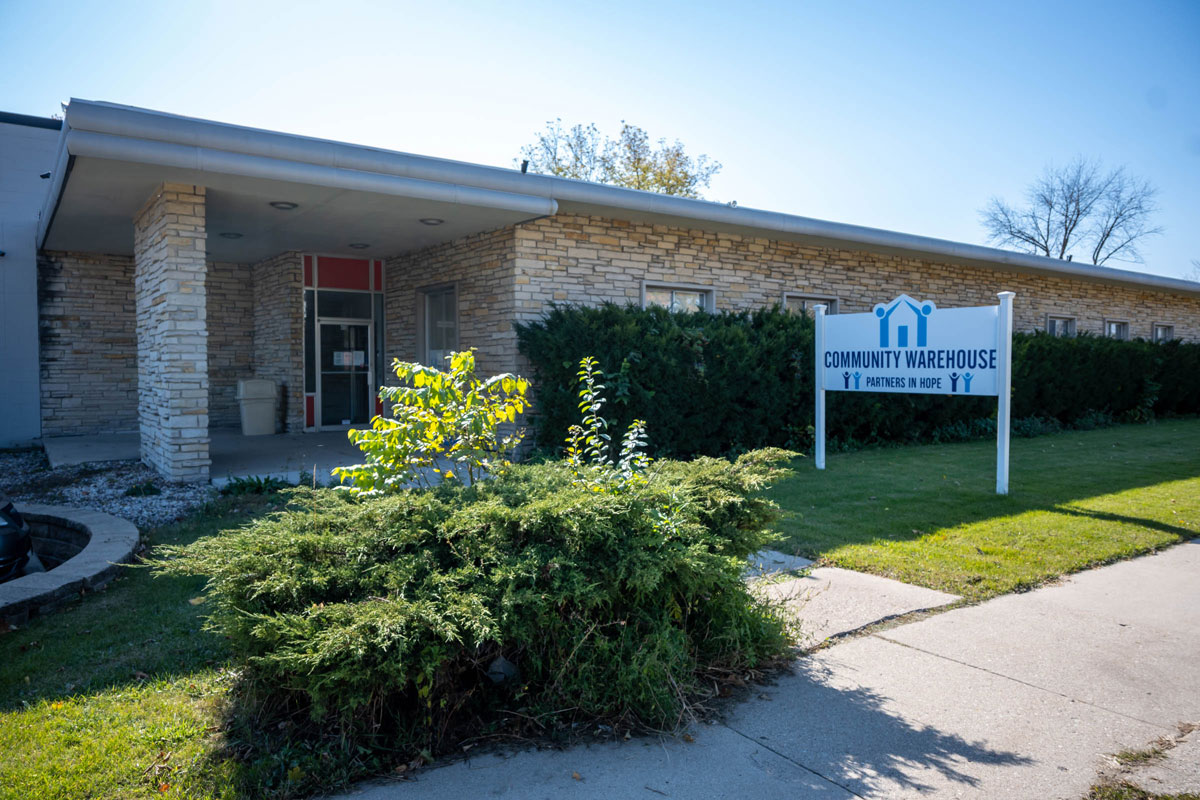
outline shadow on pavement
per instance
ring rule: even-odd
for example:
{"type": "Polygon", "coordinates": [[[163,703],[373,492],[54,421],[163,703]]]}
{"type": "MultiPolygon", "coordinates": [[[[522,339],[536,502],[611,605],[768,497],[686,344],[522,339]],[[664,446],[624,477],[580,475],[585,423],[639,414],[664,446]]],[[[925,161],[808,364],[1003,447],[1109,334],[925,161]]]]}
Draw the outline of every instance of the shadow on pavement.
{"type": "Polygon", "coordinates": [[[887,796],[917,794],[945,788],[945,783],[969,788],[979,786],[979,778],[972,774],[980,766],[1028,766],[1036,760],[1019,753],[1002,750],[899,717],[886,709],[888,698],[866,688],[847,685],[815,658],[801,658],[767,695],[774,702],[752,702],[739,707],[727,724],[734,730],[851,792],[867,796],[887,796]]]}

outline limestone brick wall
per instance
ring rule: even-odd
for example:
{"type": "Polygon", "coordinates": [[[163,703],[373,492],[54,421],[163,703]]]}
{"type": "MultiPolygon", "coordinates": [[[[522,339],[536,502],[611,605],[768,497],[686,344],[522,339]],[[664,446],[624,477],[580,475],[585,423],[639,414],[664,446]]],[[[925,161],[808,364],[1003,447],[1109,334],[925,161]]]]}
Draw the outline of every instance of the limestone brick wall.
{"type": "Polygon", "coordinates": [[[385,262],[385,281],[386,359],[419,360],[418,328],[422,317],[417,306],[421,289],[453,283],[457,287],[460,348],[476,347],[477,370],[483,375],[512,370],[517,358],[515,333],[512,326],[516,305],[520,298],[532,298],[529,286],[521,285],[514,273],[515,235],[517,230],[511,227],[476,235],[390,259],[385,262]]]}
{"type": "Polygon", "coordinates": [[[130,257],[47,251],[39,261],[38,292],[42,436],[52,436],[137,431],[137,411],[137,345],[134,302],[133,262],[130,257]]]}
{"type": "Polygon", "coordinates": [[[207,289],[208,350],[209,362],[209,428],[236,428],[240,426],[240,410],[236,395],[237,380],[253,376],[254,324],[254,297],[249,264],[210,262],[208,266],[207,289]]]}
{"type": "Polygon", "coordinates": [[[303,358],[303,276],[301,255],[297,252],[286,252],[249,267],[253,292],[252,318],[253,324],[253,370],[255,377],[271,379],[277,383],[277,429],[284,432],[301,432],[304,427],[303,358]]]}
{"type": "Polygon", "coordinates": [[[757,238],[583,216],[559,215],[524,223],[515,229],[516,318],[524,320],[539,317],[549,301],[592,304],[606,300],[639,303],[643,280],[711,286],[715,290],[717,309],[747,309],[780,302],[785,291],[839,297],[841,312],[867,311],[876,302],[904,293],[946,306],[995,304],[997,291],[1015,291],[1014,318],[1017,330],[1044,329],[1047,313],[1075,316],[1078,332],[1102,333],[1105,318],[1128,320],[1132,337],[1151,338],[1153,323],[1173,324],[1176,337],[1200,341],[1200,298],[1073,279],[1043,276],[757,238]]]}
{"type": "Polygon", "coordinates": [[[175,481],[206,482],[209,470],[207,325],[205,187],[163,183],[134,217],[134,289],[138,354],[138,411],[142,460],[175,481]]]}

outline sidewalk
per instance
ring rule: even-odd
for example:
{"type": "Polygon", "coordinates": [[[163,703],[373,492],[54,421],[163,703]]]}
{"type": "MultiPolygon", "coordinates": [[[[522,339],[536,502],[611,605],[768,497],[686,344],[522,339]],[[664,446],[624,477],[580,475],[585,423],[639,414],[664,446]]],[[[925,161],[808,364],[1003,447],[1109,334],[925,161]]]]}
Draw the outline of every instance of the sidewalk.
{"type": "Polygon", "coordinates": [[[751,700],[731,708],[723,723],[695,726],[693,740],[648,738],[620,744],[486,755],[422,772],[408,782],[362,785],[346,796],[362,800],[488,797],[537,798],[579,797],[804,798],[1081,798],[1111,761],[1107,754],[1141,749],[1160,736],[1176,734],[1179,722],[1200,722],[1200,539],[1154,555],[1079,574],[1057,586],[1005,597],[845,641],[797,661],[791,672],[751,700]]]}

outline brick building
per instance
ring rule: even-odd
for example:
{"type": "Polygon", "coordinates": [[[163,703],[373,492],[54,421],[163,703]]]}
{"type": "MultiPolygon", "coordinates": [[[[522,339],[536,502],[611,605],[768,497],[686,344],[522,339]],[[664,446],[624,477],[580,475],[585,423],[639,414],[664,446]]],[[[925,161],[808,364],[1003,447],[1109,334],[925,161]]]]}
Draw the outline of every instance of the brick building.
{"type": "Polygon", "coordinates": [[[386,379],[385,365],[395,357],[432,363],[452,349],[475,347],[484,372],[522,370],[512,323],[540,316],[549,303],[662,303],[681,308],[744,309],[779,303],[798,312],[819,301],[840,312],[861,311],[904,292],[943,306],[992,304],[998,291],[1014,290],[1016,329],[1200,341],[1200,283],[823,221],[233,126],[110,104],[73,100],[62,122],[0,115],[0,270],[0,302],[5,334],[0,353],[7,417],[0,420],[0,446],[50,436],[139,430],[143,460],[176,480],[207,480],[209,428],[234,427],[239,419],[234,389],[240,377],[266,377],[277,383],[280,432],[327,430],[365,423],[375,409],[374,386],[386,379]]]}

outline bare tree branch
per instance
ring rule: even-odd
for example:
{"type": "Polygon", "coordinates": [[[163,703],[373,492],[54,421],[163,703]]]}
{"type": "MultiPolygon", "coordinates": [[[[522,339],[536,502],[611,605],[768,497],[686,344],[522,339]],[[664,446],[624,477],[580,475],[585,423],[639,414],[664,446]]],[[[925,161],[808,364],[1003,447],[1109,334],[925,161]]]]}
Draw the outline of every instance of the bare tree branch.
{"type": "Polygon", "coordinates": [[[1157,210],[1154,201],[1156,190],[1149,182],[1130,176],[1123,167],[1106,173],[1099,162],[1078,158],[1063,168],[1047,167],[1027,191],[1025,208],[1017,209],[994,197],[980,213],[990,243],[1061,259],[1074,257],[1076,248],[1086,248],[1094,265],[1111,260],[1142,262],[1139,245],[1145,238],[1162,233],[1162,228],[1152,225],[1151,218],[1157,210]]]}
{"type": "Polygon", "coordinates": [[[1092,232],[1093,239],[1092,262],[1099,265],[1111,259],[1121,261],[1142,262],[1137,243],[1148,236],[1161,234],[1163,228],[1150,225],[1149,219],[1157,209],[1154,200],[1158,191],[1148,181],[1132,178],[1122,167],[1111,173],[1103,200],[1096,214],[1092,232]]]}

